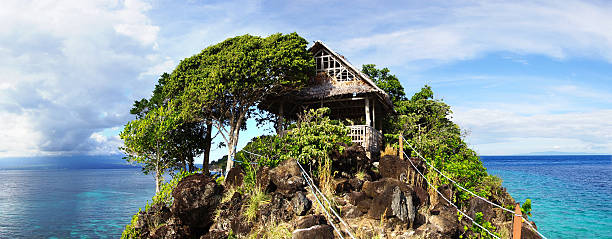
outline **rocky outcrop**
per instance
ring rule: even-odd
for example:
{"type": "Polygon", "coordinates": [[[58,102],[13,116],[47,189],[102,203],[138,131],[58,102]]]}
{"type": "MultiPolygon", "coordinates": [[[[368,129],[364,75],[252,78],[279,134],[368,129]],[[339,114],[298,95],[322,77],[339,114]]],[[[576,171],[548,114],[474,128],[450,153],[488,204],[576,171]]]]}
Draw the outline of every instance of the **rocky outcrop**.
{"type": "Polygon", "coordinates": [[[196,233],[202,233],[207,232],[213,221],[214,212],[216,208],[221,200],[223,190],[222,186],[217,184],[211,177],[200,174],[196,174],[187,177],[180,181],[172,193],[174,200],[171,209],[172,213],[183,222],[183,225],[187,226],[196,233]]]}
{"type": "MultiPolygon", "coordinates": [[[[254,214],[247,218],[247,211],[251,204],[251,196],[239,187],[245,173],[239,168],[231,169],[223,187],[209,176],[198,174],[184,178],[172,193],[174,200],[170,208],[163,204],[154,205],[146,212],[140,213],[135,228],[139,230],[142,238],[190,238],[213,239],[227,238],[230,234],[240,238],[250,237],[257,233],[271,231],[283,224],[284,238],[335,238],[336,234],[302,176],[301,170],[294,160],[286,160],[274,168],[261,167],[257,171],[257,185],[267,196],[260,200],[254,214]]],[[[334,208],[361,238],[371,238],[377,236],[384,238],[454,238],[476,236],[470,229],[472,223],[464,217],[460,219],[454,206],[445,201],[418,178],[411,164],[395,156],[383,156],[378,166],[379,173],[370,170],[368,159],[362,159],[363,150],[356,147],[348,147],[343,153],[334,155],[333,171],[346,170],[335,174],[330,187],[334,208]]],[[[507,213],[479,199],[474,198],[459,206],[471,217],[475,217],[476,213],[482,212],[486,221],[490,221],[503,238],[507,237],[512,226],[511,219],[507,213]]],[[[515,202],[503,189],[487,199],[503,205],[515,202]]],[[[454,199],[458,191],[450,185],[443,185],[437,188],[446,198],[454,199]]],[[[539,238],[535,233],[524,225],[522,238],[539,238]]],[[[414,160],[416,167],[425,172],[422,161],[414,160]]],[[[334,224],[343,230],[341,224],[334,220],[334,224]]]]}

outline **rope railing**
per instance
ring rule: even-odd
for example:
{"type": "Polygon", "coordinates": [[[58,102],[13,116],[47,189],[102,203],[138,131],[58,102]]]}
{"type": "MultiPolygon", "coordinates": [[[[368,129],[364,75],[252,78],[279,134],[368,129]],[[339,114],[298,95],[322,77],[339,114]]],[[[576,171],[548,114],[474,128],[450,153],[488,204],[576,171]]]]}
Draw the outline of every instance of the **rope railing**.
{"type": "MultiPolygon", "coordinates": [[[[484,198],[465,188],[455,181],[444,174],[439,170],[427,161],[402,135],[400,135],[405,143],[412,149],[412,151],[416,153],[418,157],[422,159],[426,164],[432,168],[438,173],[459,188],[480,199],[507,212],[511,213],[513,216],[517,216],[523,218],[523,222],[526,222],[528,226],[540,236],[545,239],[548,239],[543,235],[529,222],[527,218],[523,217],[523,215],[515,213],[515,212],[484,198]]],[[[425,177],[414,165],[410,159],[409,155],[403,152],[406,157],[421,176],[425,177]]],[[[460,211],[455,205],[451,203],[456,208],[460,211]]],[[[429,183],[427,184],[432,186],[429,183]]]]}
{"type": "Polygon", "coordinates": [[[473,224],[477,226],[485,231],[493,237],[499,239],[501,239],[499,237],[481,225],[477,223],[476,222],[475,220],[462,211],[454,204],[448,199],[434,186],[430,183],[426,176],[422,174],[420,170],[416,167],[412,161],[405,152],[404,153],[407,157],[408,160],[413,167],[417,172],[419,174],[424,178],[427,185],[433,189],[447,202],[451,205],[460,213],[465,217],[471,220],[473,224]]]}
{"type": "MultiPolygon", "coordinates": [[[[328,220],[332,225],[332,226],[340,238],[344,238],[340,230],[336,226],[333,222],[332,217],[326,208],[320,200],[319,197],[323,198],[327,205],[328,205],[329,209],[338,220],[347,228],[347,232],[351,239],[355,239],[354,235],[350,231],[351,228],[332,207],[331,203],[314,183],[313,179],[310,176],[300,163],[296,159],[296,162],[300,169],[302,176],[305,180],[313,193],[317,202],[321,207],[327,216],[328,220]]],[[[263,157],[262,155],[254,153],[248,151],[243,149],[242,151],[254,156],[263,157]]]]}
{"type": "Polygon", "coordinates": [[[300,168],[302,173],[306,180],[308,184],[315,189],[318,194],[322,197],[327,204],[330,210],[343,225],[347,228],[347,232],[352,239],[355,239],[354,235],[350,232],[351,228],[341,217],[332,207],[332,205],[329,201],[325,196],[314,183],[313,179],[310,176],[298,161],[296,159],[296,162],[300,168]]]}

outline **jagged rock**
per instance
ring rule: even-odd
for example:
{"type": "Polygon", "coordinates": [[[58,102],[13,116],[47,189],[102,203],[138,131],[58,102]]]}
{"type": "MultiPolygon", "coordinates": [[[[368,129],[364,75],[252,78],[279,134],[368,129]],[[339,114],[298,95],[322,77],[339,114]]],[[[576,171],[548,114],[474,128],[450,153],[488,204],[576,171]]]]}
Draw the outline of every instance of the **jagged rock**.
{"type": "Polygon", "coordinates": [[[295,227],[298,229],[302,229],[311,227],[317,225],[326,224],[326,220],[324,216],[322,215],[316,214],[314,215],[309,215],[301,217],[296,220],[295,227]]]}
{"type": "Polygon", "coordinates": [[[360,192],[355,191],[348,193],[347,196],[349,203],[356,206],[357,205],[362,201],[366,199],[367,199],[367,195],[363,192],[360,192]]]}
{"type": "Polygon", "coordinates": [[[334,170],[352,175],[360,170],[366,169],[371,163],[369,158],[368,158],[364,149],[361,145],[357,144],[352,145],[347,147],[343,145],[345,148],[341,154],[337,151],[330,152],[330,156],[332,160],[332,167],[334,170]]]}
{"type": "Polygon", "coordinates": [[[391,211],[392,215],[393,215],[399,219],[404,222],[413,222],[415,217],[415,210],[412,199],[412,195],[406,195],[401,191],[399,187],[395,187],[393,190],[391,205],[391,211]]]}
{"type": "Polygon", "coordinates": [[[342,210],[343,217],[348,218],[356,218],[362,216],[364,213],[360,210],[359,210],[357,206],[346,206],[348,207],[344,207],[342,210]]]}
{"type": "Polygon", "coordinates": [[[146,231],[149,227],[154,228],[164,223],[171,217],[171,213],[169,208],[165,204],[161,203],[158,203],[151,206],[148,211],[141,211],[138,216],[138,220],[134,228],[142,231],[146,231]]]}
{"type": "Polygon", "coordinates": [[[301,216],[305,215],[310,209],[312,206],[312,202],[305,196],[303,192],[297,192],[295,196],[292,198],[291,203],[293,207],[293,209],[296,215],[301,216]]]}
{"type": "Polygon", "coordinates": [[[220,202],[222,195],[223,187],[217,184],[210,176],[206,176],[202,174],[195,174],[185,178],[178,183],[172,194],[174,200],[171,208],[171,212],[182,221],[185,225],[190,227],[193,233],[200,234],[204,234],[212,224],[215,210],[220,202]]]}
{"type": "Polygon", "coordinates": [[[398,186],[401,191],[405,192],[409,191],[413,191],[411,187],[405,183],[402,182],[396,179],[390,178],[383,178],[375,182],[367,181],[365,182],[361,190],[366,193],[366,195],[372,198],[376,198],[377,197],[388,189],[398,186]]]}
{"type": "Polygon", "coordinates": [[[290,159],[282,162],[275,168],[270,171],[270,178],[271,182],[275,185],[276,191],[284,195],[289,196],[298,191],[302,191],[305,185],[305,181],[302,176],[301,171],[295,160],[290,159]]]}
{"type": "Polygon", "coordinates": [[[362,190],[363,182],[364,184],[365,180],[362,180],[358,178],[351,178],[349,181],[349,183],[351,186],[353,190],[360,191],[362,190]]]}
{"type": "Polygon", "coordinates": [[[168,225],[165,225],[161,226],[151,233],[150,238],[152,239],[175,239],[190,238],[191,236],[191,232],[189,227],[187,226],[181,225],[172,224],[168,225]]]}
{"type": "Polygon", "coordinates": [[[276,191],[277,187],[276,186],[273,182],[272,180],[273,176],[271,171],[267,166],[262,168],[261,168],[257,171],[256,175],[257,179],[256,180],[257,186],[266,192],[271,192],[276,191]]]}
{"type": "Polygon", "coordinates": [[[292,239],[332,239],[334,238],[334,234],[333,229],[331,226],[327,225],[316,225],[311,227],[302,229],[297,229],[293,231],[292,235],[292,239]]]}
{"type": "Polygon", "coordinates": [[[275,193],[270,194],[270,199],[269,203],[260,204],[259,209],[257,213],[258,219],[260,221],[278,221],[276,222],[285,221],[289,221],[293,217],[292,210],[292,204],[289,199],[288,199],[283,195],[277,192],[273,192],[275,193]]]}
{"type": "Polygon", "coordinates": [[[351,184],[350,184],[348,179],[341,178],[339,179],[333,179],[332,183],[333,187],[334,190],[336,194],[341,194],[347,192],[349,192],[352,188],[351,184]]]}
{"type": "Polygon", "coordinates": [[[460,223],[458,220],[457,213],[456,209],[452,206],[448,204],[439,204],[432,209],[432,215],[428,217],[428,222],[426,225],[431,229],[440,234],[445,236],[445,238],[453,237],[454,238],[458,236],[460,232],[460,223]]]}
{"type": "Polygon", "coordinates": [[[366,198],[358,203],[357,206],[358,210],[362,212],[362,213],[366,213],[370,210],[370,206],[371,206],[373,200],[369,198],[366,198]]]}
{"type": "Polygon", "coordinates": [[[386,155],[380,159],[379,168],[380,175],[384,178],[392,178],[397,179],[401,181],[406,182],[407,178],[407,173],[411,168],[410,163],[405,160],[400,159],[398,156],[390,155],[386,155]]]}
{"type": "Polygon", "coordinates": [[[383,215],[387,218],[391,217],[395,217],[410,224],[413,222],[416,212],[412,200],[412,190],[407,187],[403,189],[398,185],[391,187],[386,187],[384,192],[378,196],[373,198],[372,202],[368,211],[368,217],[375,219],[380,219],[383,215]]]}
{"type": "Polygon", "coordinates": [[[228,172],[226,176],[224,181],[224,185],[227,187],[238,187],[242,185],[244,176],[244,172],[241,166],[238,165],[238,166],[231,168],[228,172]]]}

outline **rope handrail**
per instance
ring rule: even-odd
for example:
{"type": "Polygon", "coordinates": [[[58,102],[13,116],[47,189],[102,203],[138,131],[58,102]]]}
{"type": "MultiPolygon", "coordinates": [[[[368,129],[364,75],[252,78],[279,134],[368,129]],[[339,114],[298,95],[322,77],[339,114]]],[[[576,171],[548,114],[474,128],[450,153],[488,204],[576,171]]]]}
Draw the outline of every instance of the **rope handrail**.
{"type": "MultiPolygon", "coordinates": [[[[444,174],[439,170],[427,161],[405,138],[402,134],[401,136],[404,141],[417,155],[420,158],[428,165],[445,178],[450,181],[458,187],[476,197],[492,205],[502,209],[510,213],[514,216],[518,216],[524,219],[524,223],[525,221],[536,233],[542,237],[542,238],[547,239],[544,235],[543,235],[536,229],[533,226],[528,220],[527,218],[520,214],[516,214],[515,212],[495,203],[492,202],[482,197],[463,187],[458,183],[444,174]]],[[[410,160],[408,155],[404,152],[404,154],[409,160],[412,164],[412,161],[410,160]]]]}
{"type": "Polygon", "coordinates": [[[458,187],[476,197],[490,204],[502,209],[515,215],[515,212],[504,207],[500,205],[494,203],[482,197],[463,187],[458,183],[444,174],[439,170],[432,165],[415,149],[414,149],[412,145],[406,141],[406,140],[402,135],[402,137],[406,143],[420,158],[424,160],[427,165],[428,165],[445,178],[450,181],[458,187]]]}
{"type": "MultiPolygon", "coordinates": [[[[296,159],[296,162],[300,168],[302,175],[313,192],[315,198],[326,214],[327,214],[328,218],[332,218],[331,216],[325,207],[320,201],[319,196],[323,198],[323,199],[327,204],[330,210],[339,221],[347,228],[347,232],[352,239],[356,239],[350,231],[350,227],[340,216],[336,211],[331,208],[332,204],[329,201],[314,183],[313,179],[310,176],[305,170],[300,163],[296,159]]],[[[339,230],[338,230],[331,219],[330,222],[335,231],[337,232],[340,238],[344,238],[339,230]]],[[[263,157],[262,155],[254,153],[248,151],[243,149],[242,151],[254,156],[263,157]]]]}
{"type": "MultiPolygon", "coordinates": [[[[472,218],[462,211],[454,204],[441,193],[437,188],[433,186],[425,176],[417,168],[409,157],[407,157],[409,162],[410,162],[413,167],[425,180],[428,186],[429,186],[433,189],[447,202],[451,205],[460,213],[464,216],[472,221],[472,223],[476,225],[482,229],[495,238],[500,239],[499,237],[488,230],[479,224],[472,218]]],[[[405,152],[403,153],[407,156],[405,152]]]]}
{"type": "Polygon", "coordinates": [[[340,216],[332,207],[332,205],[322,192],[320,191],[316,185],[314,185],[314,181],[298,161],[296,159],[296,162],[300,168],[302,172],[302,174],[306,176],[306,180],[308,184],[314,186],[314,189],[315,187],[317,193],[321,195],[321,196],[327,204],[331,211],[344,226],[347,227],[347,231],[350,237],[354,239],[356,239],[355,238],[350,231],[351,228],[340,216]]]}

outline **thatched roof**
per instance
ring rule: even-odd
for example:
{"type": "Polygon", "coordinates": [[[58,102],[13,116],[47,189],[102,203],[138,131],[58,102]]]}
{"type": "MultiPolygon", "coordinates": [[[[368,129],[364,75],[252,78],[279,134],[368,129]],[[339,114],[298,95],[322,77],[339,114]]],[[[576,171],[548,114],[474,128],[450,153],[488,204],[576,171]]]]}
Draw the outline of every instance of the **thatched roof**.
{"type": "MultiPolygon", "coordinates": [[[[281,96],[268,99],[258,107],[277,113],[278,104],[282,101],[286,105],[302,106],[316,102],[321,102],[326,100],[335,99],[333,100],[360,97],[368,97],[374,99],[374,103],[378,105],[383,112],[393,112],[393,107],[389,96],[372,81],[368,76],[364,74],[341,55],[337,53],[328,47],[322,41],[316,41],[309,50],[315,58],[317,71],[316,76],[312,78],[307,86],[297,91],[281,96]]],[[[285,108],[285,113],[291,114],[295,112],[287,112],[288,108],[285,108]]]]}

